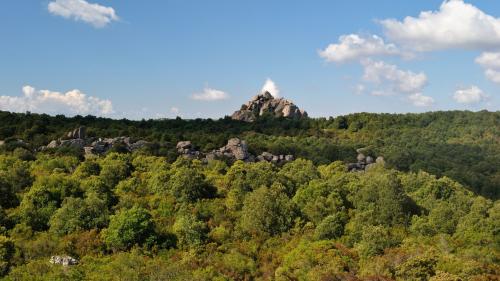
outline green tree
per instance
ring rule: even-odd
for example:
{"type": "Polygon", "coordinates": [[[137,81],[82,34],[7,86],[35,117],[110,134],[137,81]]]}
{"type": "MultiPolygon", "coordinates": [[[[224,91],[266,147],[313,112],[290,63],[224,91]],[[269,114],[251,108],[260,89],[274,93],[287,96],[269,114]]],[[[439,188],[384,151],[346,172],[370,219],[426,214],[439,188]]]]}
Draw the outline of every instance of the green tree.
{"type": "Polygon", "coordinates": [[[283,190],[283,186],[276,184],[270,188],[266,187],[262,187],[249,194],[245,199],[239,224],[243,231],[252,235],[263,235],[261,234],[275,235],[286,231],[292,226],[295,216],[295,206],[283,190]]]}
{"type": "Polygon", "coordinates": [[[178,201],[183,202],[193,202],[199,199],[208,197],[212,195],[213,190],[211,190],[210,186],[206,183],[204,175],[196,169],[192,168],[184,167],[179,167],[172,170],[172,174],[170,178],[168,183],[169,189],[172,195],[177,198],[178,201]]]}
{"type": "Polygon", "coordinates": [[[187,213],[177,217],[174,225],[173,226],[173,230],[178,239],[179,245],[183,247],[194,247],[199,246],[203,244],[206,238],[208,233],[208,229],[205,222],[202,221],[192,214],[187,213]]]}
{"type": "Polygon", "coordinates": [[[123,250],[128,249],[136,244],[140,245],[154,242],[155,236],[154,224],[150,214],[147,210],[137,206],[132,207],[134,208],[119,211],[117,214],[111,216],[110,219],[109,227],[103,231],[104,240],[111,249],[118,250],[123,250]]]}
{"type": "Polygon", "coordinates": [[[83,192],[81,190],[78,182],[62,174],[56,174],[52,175],[38,177],[29,191],[24,196],[19,208],[21,220],[25,222],[35,230],[46,230],[48,227],[48,223],[50,218],[62,204],[64,198],[72,196],[81,196],[83,192]]]}
{"type": "Polygon", "coordinates": [[[315,233],[315,237],[320,240],[333,239],[338,238],[342,236],[344,232],[344,227],[346,223],[347,219],[347,215],[343,212],[339,212],[332,215],[330,215],[323,219],[316,228],[315,233]]]}
{"type": "Polygon", "coordinates": [[[8,238],[4,236],[0,236],[0,277],[5,275],[8,271],[11,265],[12,259],[15,253],[15,246],[13,242],[8,238]]]}
{"type": "Polygon", "coordinates": [[[70,197],[65,199],[61,208],[56,211],[49,222],[51,231],[60,235],[68,234],[76,231],[89,230],[95,228],[99,229],[104,227],[107,225],[108,217],[108,209],[105,201],[100,198],[94,193],[89,193],[86,199],[78,198],[74,198],[70,197]]]}

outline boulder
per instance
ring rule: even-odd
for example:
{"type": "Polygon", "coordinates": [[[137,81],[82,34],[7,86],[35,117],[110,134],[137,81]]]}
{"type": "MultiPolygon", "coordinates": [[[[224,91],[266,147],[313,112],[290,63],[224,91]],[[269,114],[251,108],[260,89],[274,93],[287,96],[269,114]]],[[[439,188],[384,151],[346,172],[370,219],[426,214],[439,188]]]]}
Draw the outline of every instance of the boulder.
{"type": "Polygon", "coordinates": [[[233,158],[236,160],[246,160],[249,156],[247,142],[238,138],[233,138],[229,140],[228,141],[227,145],[219,149],[222,153],[224,153],[226,157],[233,158]]]}
{"type": "Polygon", "coordinates": [[[53,264],[56,264],[66,266],[74,265],[78,264],[78,260],[70,256],[52,256],[49,262],[53,264]]]}
{"type": "Polygon", "coordinates": [[[385,161],[383,156],[378,156],[380,157],[377,157],[375,161],[376,161],[377,164],[383,164],[381,165],[385,164],[385,161]]]}
{"type": "Polygon", "coordinates": [[[4,145],[5,143],[5,141],[1,140],[0,141],[0,146],[4,145]]]}
{"type": "Polygon", "coordinates": [[[177,143],[176,147],[178,151],[181,150],[190,149],[192,148],[192,144],[191,141],[181,141],[177,143]]]}
{"type": "Polygon", "coordinates": [[[86,127],[82,126],[77,128],[72,131],[68,132],[66,136],[70,139],[85,139],[86,137],[86,127]]]}
{"type": "Polygon", "coordinates": [[[373,157],[369,156],[366,157],[366,162],[367,164],[371,164],[375,162],[374,161],[373,157]]]}
{"type": "Polygon", "coordinates": [[[45,147],[48,148],[55,148],[59,146],[59,142],[57,140],[53,140],[45,147]]]}
{"type": "Polygon", "coordinates": [[[150,144],[150,142],[144,140],[140,140],[134,143],[130,143],[130,142],[128,139],[127,142],[123,142],[127,145],[128,145],[129,150],[132,151],[143,148],[144,147],[150,144]]]}
{"type": "Polygon", "coordinates": [[[64,146],[78,148],[83,149],[84,145],[85,145],[85,141],[82,139],[72,139],[70,140],[63,140],[61,141],[59,146],[64,146]]]}
{"type": "Polygon", "coordinates": [[[360,162],[364,162],[366,160],[366,156],[362,153],[359,153],[357,157],[357,161],[360,162]]]}

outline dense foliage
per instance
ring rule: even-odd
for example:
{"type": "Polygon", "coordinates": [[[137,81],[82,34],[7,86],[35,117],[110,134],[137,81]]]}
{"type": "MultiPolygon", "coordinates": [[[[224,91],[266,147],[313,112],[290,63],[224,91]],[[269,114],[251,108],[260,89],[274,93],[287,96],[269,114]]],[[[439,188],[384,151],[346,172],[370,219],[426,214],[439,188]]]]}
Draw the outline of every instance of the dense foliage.
{"type": "Polygon", "coordinates": [[[100,119],[92,117],[51,117],[43,115],[0,113],[0,137],[7,141],[0,152],[0,279],[5,280],[399,280],[497,280],[500,273],[500,174],[499,113],[438,112],[422,114],[394,115],[358,114],[329,119],[291,120],[265,118],[251,124],[226,120],[177,120],[137,121],[100,119]],[[32,150],[78,125],[86,125],[92,136],[128,135],[159,143],[133,153],[110,152],[102,156],[84,157],[78,150],[50,150],[39,152],[32,150]],[[176,156],[174,147],[177,140],[190,139],[204,151],[219,147],[231,136],[244,136],[254,153],[264,151],[295,154],[299,159],[280,166],[265,162],[254,163],[213,161],[206,164],[176,156]],[[344,161],[353,161],[358,147],[386,156],[387,164],[375,164],[367,172],[348,172],[344,161]],[[52,255],[69,255],[78,259],[80,264],[66,267],[48,262],[52,255]]]}
{"type": "MultiPolygon", "coordinates": [[[[461,183],[475,193],[493,199],[500,198],[500,166],[493,163],[500,163],[500,112],[474,112],[462,111],[432,112],[420,114],[377,114],[361,113],[333,118],[325,118],[294,120],[288,119],[262,118],[253,123],[234,121],[228,118],[217,120],[206,119],[186,120],[179,119],[167,120],[146,120],[138,121],[105,119],[92,116],[67,118],[63,116],[52,117],[47,115],[9,113],[0,111],[0,140],[6,140],[8,145],[3,149],[11,150],[20,145],[16,140],[23,139],[29,148],[34,149],[62,136],[68,131],[82,125],[87,126],[88,135],[99,137],[129,136],[138,139],[153,141],[158,145],[149,147],[149,153],[167,157],[170,162],[174,161],[177,157],[175,145],[178,141],[190,140],[203,151],[209,151],[223,146],[230,137],[239,137],[247,140],[253,153],[259,153],[266,151],[276,154],[291,154],[301,158],[312,160],[315,164],[326,164],[337,160],[346,161],[354,161],[356,156],[355,149],[364,147],[374,154],[384,156],[389,167],[402,171],[418,172],[422,170],[438,176],[447,176],[461,183]]],[[[62,151],[68,153],[73,151],[62,151]]]]}

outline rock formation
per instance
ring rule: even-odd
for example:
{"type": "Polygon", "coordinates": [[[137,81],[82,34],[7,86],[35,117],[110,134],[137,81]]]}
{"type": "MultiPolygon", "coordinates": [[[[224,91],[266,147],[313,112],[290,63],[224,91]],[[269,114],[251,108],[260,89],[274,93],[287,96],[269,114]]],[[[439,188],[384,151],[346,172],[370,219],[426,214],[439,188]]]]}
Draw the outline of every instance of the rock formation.
{"type": "Polygon", "coordinates": [[[46,146],[40,148],[40,150],[63,147],[73,147],[78,149],[82,149],[85,153],[85,155],[98,155],[106,153],[110,149],[116,146],[122,146],[129,151],[133,151],[141,148],[149,144],[149,142],[142,140],[133,142],[130,137],[102,138],[90,138],[86,136],[86,127],[80,127],[65,134],[64,139],[53,140],[46,146]]]}
{"type": "Polygon", "coordinates": [[[86,137],[86,127],[82,126],[80,127],[75,129],[67,133],[66,136],[69,139],[85,139],[86,137]]]}
{"type": "Polygon", "coordinates": [[[49,262],[53,264],[56,264],[65,266],[74,265],[78,264],[78,260],[70,256],[52,256],[49,262]]]}
{"type": "Polygon", "coordinates": [[[252,162],[251,156],[248,152],[248,147],[246,141],[237,138],[233,138],[227,141],[229,142],[224,146],[217,150],[211,152],[207,155],[207,159],[227,158],[237,160],[252,162]]]}
{"type": "Polygon", "coordinates": [[[252,100],[241,106],[241,109],[233,113],[231,117],[232,119],[237,120],[248,122],[253,122],[260,116],[265,114],[269,114],[276,117],[295,118],[304,118],[308,116],[306,112],[300,109],[294,104],[290,101],[283,98],[274,98],[269,92],[265,92],[265,93],[255,96],[252,100]]]}
{"type": "Polygon", "coordinates": [[[222,160],[237,161],[239,160],[247,162],[254,162],[265,161],[277,164],[281,164],[295,160],[293,155],[274,155],[268,152],[264,152],[260,155],[256,157],[248,152],[248,146],[245,140],[242,140],[238,138],[233,138],[228,140],[226,145],[216,150],[214,150],[205,154],[194,149],[192,143],[189,141],[182,141],[178,143],[176,147],[179,154],[189,159],[199,159],[205,162],[216,160],[222,160]]]}
{"type": "Polygon", "coordinates": [[[192,141],[182,141],[178,143],[176,147],[178,153],[189,159],[195,159],[199,158],[201,154],[199,151],[195,150],[191,142],[192,141]]]}
{"type": "Polygon", "coordinates": [[[349,163],[348,166],[348,170],[352,172],[360,171],[364,171],[368,170],[374,166],[374,164],[378,164],[383,165],[385,164],[384,158],[381,156],[377,157],[375,161],[372,156],[365,156],[361,149],[358,149],[357,162],[355,163],[349,163]]]}

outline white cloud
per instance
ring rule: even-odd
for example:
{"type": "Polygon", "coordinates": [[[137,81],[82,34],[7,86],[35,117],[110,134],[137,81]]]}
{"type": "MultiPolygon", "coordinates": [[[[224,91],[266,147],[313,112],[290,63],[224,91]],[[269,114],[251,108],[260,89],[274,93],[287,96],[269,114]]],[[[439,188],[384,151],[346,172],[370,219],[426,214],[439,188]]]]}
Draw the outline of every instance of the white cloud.
{"type": "Polygon", "coordinates": [[[386,44],[383,39],[375,35],[367,36],[361,36],[357,34],[351,34],[347,35],[339,36],[339,43],[327,45],[327,48],[319,52],[319,55],[330,62],[342,63],[343,62],[360,60],[360,59],[372,56],[389,55],[396,55],[409,56],[404,54],[393,44],[386,44]]]}
{"type": "Polygon", "coordinates": [[[89,3],[84,0],[54,0],[48,4],[48,9],[50,13],[70,19],[70,18],[78,21],[82,21],[90,24],[98,28],[104,27],[113,21],[119,20],[119,18],[116,14],[115,10],[111,7],[101,6],[103,5],[89,3]]]}
{"type": "Polygon", "coordinates": [[[427,11],[421,12],[417,18],[413,17],[406,17],[402,22],[395,19],[389,19],[380,21],[388,38],[408,48],[419,51],[428,51],[453,48],[474,49],[486,49],[498,47],[500,43],[500,18],[496,18],[485,13],[473,5],[465,3],[461,0],[449,0],[442,3],[438,11],[427,11]]]}
{"type": "Polygon", "coordinates": [[[498,70],[491,69],[487,69],[485,72],[486,77],[490,80],[495,83],[500,83],[500,71],[498,70]]]}
{"type": "Polygon", "coordinates": [[[261,93],[269,92],[273,97],[278,98],[280,97],[280,91],[275,82],[268,78],[265,82],[261,90],[261,93]]]}
{"type": "Polygon", "coordinates": [[[467,88],[461,88],[456,91],[453,96],[454,100],[459,103],[465,104],[469,104],[481,102],[487,98],[487,96],[481,89],[474,85],[471,86],[467,88]]]}
{"type": "Polygon", "coordinates": [[[414,93],[419,92],[427,85],[427,76],[423,73],[416,73],[409,71],[405,71],[398,69],[396,65],[388,64],[382,61],[374,61],[370,59],[365,59],[362,63],[364,67],[364,73],[363,80],[379,84],[389,83],[394,91],[400,93],[414,93]]]}
{"type": "Polygon", "coordinates": [[[26,111],[51,114],[82,115],[92,114],[93,115],[108,115],[113,113],[113,107],[110,100],[104,100],[96,97],[88,96],[76,89],[63,93],[46,90],[37,90],[29,85],[22,88],[23,96],[0,96],[0,109],[3,110],[17,112],[26,112],[26,111]]]}
{"type": "Polygon", "coordinates": [[[195,93],[190,97],[194,100],[207,101],[211,101],[224,100],[229,98],[229,96],[226,92],[210,88],[206,88],[200,93],[195,93]]]}
{"type": "Polygon", "coordinates": [[[475,62],[485,68],[495,68],[500,69],[500,52],[483,52],[480,56],[476,58],[475,62]]]}
{"type": "Polygon", "coordinates": [[[371,91],[371,94],[377,96],[385,96],[403,94],[407,95],[408,100],[415,106],[429,106],[433,104],[434,100],[433,98],[422,94],[423,89],[427,84],[427,76],[423,73],[415,73],[411,71],[405,71],[400,69],[395,65],[389,64],[382,61],[374,61],[370,59],[366,59],[362,61],[364,68],[363,81],[369,82],[375,85],[375,89],[371,91]]]}
{"type": "Polygon", "coordinates": [[[498,83],[500,83],[500,52],[484,52],[477,58],[476,58],[475,62],[480,65],[485,69],[485,74],[486,78],[493,82],[498,83]]]}
{"type": "Polygon", "coordinates": [[[426,107],[430,106],[434,103],[434,99],[431,97],[422,95],[421,93],[415,93],[410,95],[409,94],[408,98],[412,103],[415,106],[422,107],[426,107]]]}

